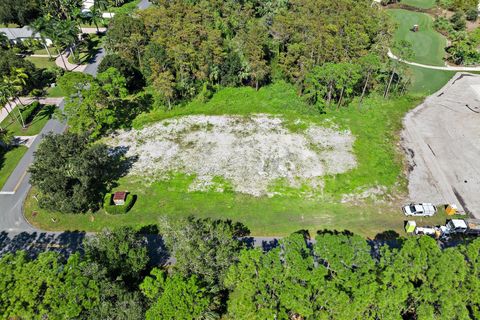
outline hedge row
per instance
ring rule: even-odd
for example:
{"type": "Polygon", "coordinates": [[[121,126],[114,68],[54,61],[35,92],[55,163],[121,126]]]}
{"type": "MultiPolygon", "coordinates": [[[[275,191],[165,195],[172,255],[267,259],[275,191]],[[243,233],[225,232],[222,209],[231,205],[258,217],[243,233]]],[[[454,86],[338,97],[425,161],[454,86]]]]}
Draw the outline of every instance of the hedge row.
{"type": "Polygon", "coordinates": [[[35,101],[33,102],[22,110],[21,113],[24,123],[26,124],[30,123],[38,112],[38,111],[44,106],[37,101],[35,101]]]}
{"type": "Polygon", "coordinates": [[[135,196],[131,194],[127,194],[126,201],[125,199],[125,204],[123,205],[116,206],[113,202],[113,194],[109,193],[108,192],[105,196],[104,200],[104,204],[103,206],[106,212],[110,214],[124,214],[128,212],[132,207],[135,201],[135,196]]]}

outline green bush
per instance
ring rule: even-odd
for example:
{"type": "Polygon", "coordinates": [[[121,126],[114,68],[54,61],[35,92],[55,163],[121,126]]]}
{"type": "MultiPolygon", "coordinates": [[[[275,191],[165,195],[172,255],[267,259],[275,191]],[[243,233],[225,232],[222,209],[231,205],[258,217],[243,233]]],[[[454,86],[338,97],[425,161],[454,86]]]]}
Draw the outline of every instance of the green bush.
{"type": "Polygon", "coordinates": [[[26,124],[30,123],[38,112],[42,107],[43,105],[38,102],[39,101],[35,101],[33,102],[22,110],[21,113],[23,119],[25,123],[26,124]]]}
{"type": "Polygon", "coordinates": [[[113,194],[109,193],[107,193],[104,198],[104,202],[103,206],[106,212],[110,214],[124,214],[128,212],[133,206],[136,198],[137,197],[129,193],[126,198],[125,203],[126,204],[117,206],[113,203],[113,194]]]}
{"type": "Polygon", "coordinates": [[[471,8],[466,11],[466,19],[469,21],[476,21],[478,17],[478,12],[476,8],[471,8]]]}

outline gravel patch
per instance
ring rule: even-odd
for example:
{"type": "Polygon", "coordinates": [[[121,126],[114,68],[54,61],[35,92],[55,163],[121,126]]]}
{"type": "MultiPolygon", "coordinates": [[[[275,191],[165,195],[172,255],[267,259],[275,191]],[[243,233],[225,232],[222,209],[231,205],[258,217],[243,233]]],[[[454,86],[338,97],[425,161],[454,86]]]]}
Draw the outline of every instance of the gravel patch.
{"type": "Polygon", "coordinates": [[[170,172],[180,172],[197,177],[190,187],[190,191],[215,189],[221,191],[216,184],[219,177],[227,182],[235,191],[255,196],[272,195],[271,186],[280,180],[288,186],[296,187],[307,184],[316,189],[323,185],[321,177],[328,174],[341,173],[356,167],[356,160],[352,152],[354,138],[349,131],[341,131],[335,128],[326,128],[311,124],[308,128],[300,132],[292,133],[286,127],[284,121],[280,118],[262,114],[247,116],[214,116],[198,115],[167,119],[142,129],[119,132],[109,143],[113,146],[120,146],[128,149],[127,156],[138,157],[129,174],[152,179],[167,179],[170,172]]]}

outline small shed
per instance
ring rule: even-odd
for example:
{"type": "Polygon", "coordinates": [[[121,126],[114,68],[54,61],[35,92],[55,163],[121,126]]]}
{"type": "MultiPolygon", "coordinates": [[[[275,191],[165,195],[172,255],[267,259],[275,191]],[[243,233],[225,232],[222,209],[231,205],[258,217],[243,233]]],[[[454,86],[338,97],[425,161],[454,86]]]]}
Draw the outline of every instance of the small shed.
{"type": "Polygon", "coordinates": [[[124,205],[126,200],[127,192],[123,191],[118,191],[120,192],[115,192],[113,195],[113,201],[115,205],[124,205]]]}
{"type": "Polygon", "coordinates": [[[411,233],[415,232],[416,226],[416,222],[414,221],[407,221],[406,225],[405,226],[405,230],[407,233],[411,233]]]}

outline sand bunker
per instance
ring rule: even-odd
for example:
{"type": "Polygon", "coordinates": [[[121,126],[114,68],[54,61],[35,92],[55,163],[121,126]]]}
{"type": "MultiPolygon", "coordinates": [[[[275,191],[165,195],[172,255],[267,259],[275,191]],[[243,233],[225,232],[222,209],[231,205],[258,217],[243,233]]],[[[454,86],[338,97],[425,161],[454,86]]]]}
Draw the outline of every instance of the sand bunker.
{"type": "Polygon", "coordinates": [[[128,148],[127,156],[134,156],[138,157],[129,174],[156,179],[166,178],[170,172],[180,172],[197,177],[190,187],[191,190],[209,190],[219,177],[231,185],[234,191],[256,196],[269,195],[272,184],[280,180],[289,186],[296,187],[306,183],[316,188],[322,185],[322,175],[340,173],[355,167],[356,161],[352,151],[354,139],[350,132],[312,125],[298,133],[291,133],[281,118],[259,114],[250,117],[236,116],[209,116],[199,115],[168,119],[142,129],[121,132],[113,138],[111,144],[128,148]]]}

